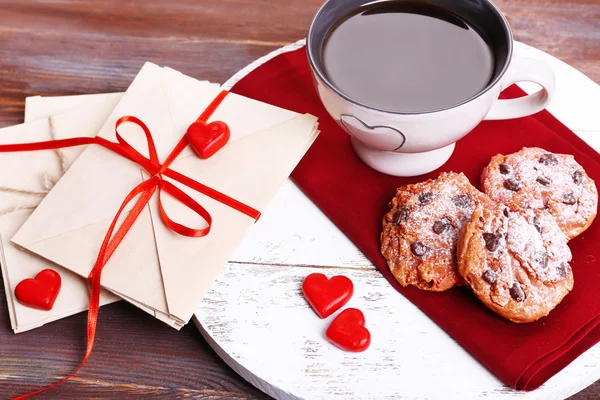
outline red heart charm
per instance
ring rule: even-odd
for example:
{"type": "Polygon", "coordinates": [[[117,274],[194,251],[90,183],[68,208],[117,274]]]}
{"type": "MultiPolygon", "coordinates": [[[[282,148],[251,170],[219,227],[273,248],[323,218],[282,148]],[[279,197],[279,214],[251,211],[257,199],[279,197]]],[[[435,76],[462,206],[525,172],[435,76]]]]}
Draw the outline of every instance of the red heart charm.
{"type": "Polygon", "coordinates": [[[339,309],[349,301],[353,293],[353,284],[351,280],[344,276],[335,276],[328,280],[324,274],[318,273],[312,273],[306,277],[303,283],[302,288],[305,298],[317,314],[322,318],[326,318],[339,309]]]}
{"type": "Polygon", "coordinates": [[[230,131],[228,126],[225,122],[219,121],[215,121],[208,124],[202,121],[197,121],[190,125],[186,133],[187,138],[195,152],[203,159],[207,159],[213,155],[227,143],[230,137],[230,131]]]}
{"type": "Polygon", "coordinates": [[[326,335],[329,341],[343,350],[355,352],[360,352],[365,350],[369,347],[371,339],[370,333],[365,326],[365,319],[363,314],[360,310],[353,308],[348,308],[339,314],[333,321],[327,330],[326,335]]]}
{"type": "Polygon", "coordinates": [[[15,288],[15,295],[18,300],[25,305],[34,308],[46,310],[51,310],[58,295],[61,287],[61,277],[57,272],[51,269],[44,269],[36,275],[34,279],[29,278],[21,281],[15,288]]]}

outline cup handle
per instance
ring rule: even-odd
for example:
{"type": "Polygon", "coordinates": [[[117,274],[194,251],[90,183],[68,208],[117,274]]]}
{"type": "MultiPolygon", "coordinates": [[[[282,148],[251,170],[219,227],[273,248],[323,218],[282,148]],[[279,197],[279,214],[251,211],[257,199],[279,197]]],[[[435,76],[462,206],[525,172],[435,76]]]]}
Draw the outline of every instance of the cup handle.
{"type": "Polygon", "coordinates": [[[496,100],[491,109],[484,119],[487,120],[498,120],[518,118],[534,114],[544,109],[550,101],[555,91],[556,83],[554,74],[550,66],[544,62],[539,60],[524,57],[514,56],[502,84],[502,90],[516,82],[527,81],[537,83],[543,88],[537,92],[517,99],[496,100]]]}

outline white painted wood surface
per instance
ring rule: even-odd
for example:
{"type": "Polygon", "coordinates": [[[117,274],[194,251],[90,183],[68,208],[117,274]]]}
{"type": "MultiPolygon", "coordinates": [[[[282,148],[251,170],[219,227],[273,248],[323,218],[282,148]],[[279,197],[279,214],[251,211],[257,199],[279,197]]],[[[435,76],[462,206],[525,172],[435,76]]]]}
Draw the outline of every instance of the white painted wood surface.
{"type": "MultiPolygon", "coordinates": [[[[600,378],[600,345],[595,346],[536,391],[519,392],[507,387],[477,361],[425,315],[395,290],[360,252],[294,184],[288,179],[195,313],[194,320],[203,335],[219,355],[244,378],[267,394],[280,399],[562,399],[576,393],[600,378]],[[333,316],[325,320],[319,319],[306,303],[301,292],[301,281],[311,272],[320,272],[330,276],[341,273],[352,279],[355,285],[355,294],[348,305],[362,309],[372,336],[372,345],[366,352],[357,354],[344,352],[329,344],[323,335],[333,316]]],[[[600,152],[600,86],[566,64],[532,47],[517,42],[514,53],[545,60],[553,67],[557,78],[557,92],[548,109],[594,148],[600,152]]],[[[241,71],[225,84],[230,85],[265,60],[263,59],[241,71]]],[[[525,91],[538,90],[534,85],[523,84],[525,91]]],[[[296,43],[278,52],[296,48],[302,43],[296,43]]]]}

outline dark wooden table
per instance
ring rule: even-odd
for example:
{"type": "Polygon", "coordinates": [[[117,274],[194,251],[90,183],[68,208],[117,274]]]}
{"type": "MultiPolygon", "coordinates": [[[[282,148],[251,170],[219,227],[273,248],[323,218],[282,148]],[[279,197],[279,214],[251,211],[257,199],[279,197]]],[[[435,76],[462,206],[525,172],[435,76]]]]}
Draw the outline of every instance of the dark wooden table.
{"type": "MultiPolygon", "coordinates": [[[[124,91],[145,61],[170,66],[194,77],[222,82],[248,63],[276,48],[304,37],[311,19],[323,0],[161,0],[88,0],[40,1],[0,1],[0,127],[22,122],[25,97],[33,95],[64,95],[124,91]]],[[[86,366],[74,379],[38,398],[167,398],[248,399],[268,398],[236,375],[212,351],[192,324],[177,332],[128,304],[120,303],[104,307],[101,312],[95,350],[86,366]]],[[[594,80],[600,83],[600,0],[496,0],[510,20],[517,39],[552,54],[582,71],[594,80]]],[[[84,353],[85,314],[74,316],[17,336],[11,332],[4,291],[0,284],[0,399],[7,398],[50,384],[74,369],[84,353]]],[[[600,382],[573,397],[578,400],[600,398],[600,382]]]]}

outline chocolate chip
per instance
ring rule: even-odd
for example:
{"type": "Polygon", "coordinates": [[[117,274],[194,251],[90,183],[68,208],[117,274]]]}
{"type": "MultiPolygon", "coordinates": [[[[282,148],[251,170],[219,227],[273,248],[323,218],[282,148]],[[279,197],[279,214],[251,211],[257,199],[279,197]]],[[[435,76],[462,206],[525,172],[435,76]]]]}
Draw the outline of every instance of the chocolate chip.
{"type": "Polygon", "coordinates": [[[512,169],[513,168],[509,165],[505,163],[502,163],[498,165],[499,172],[504,175],[511,173],[512,169]]]}
{"type": "Polygon", "coordinates": [[[583,179],[583,175],[581,171],[576,170],[576,171],[573,172],[572,177],[574,183],[579,185],[580,184],[581,184],[583,179]]]}
{"type": "Polygon", "coordinates": [[[550,153],[546,153],[541,155],[539,159],[539,163],[540,163],[547,166],[551,166],[555,165],[559,162],[558,161],[555,155],[550,153]]]}
{"type": "Polygon", "coordinates": [[[410,247],[413,254],[420,257],[427,253],[429,249],[427,246],[420,242],[413,242],[410,247]]]}
{"type": "Polygon", "coordinates": [[[497,250],[498,249],[500,245],[500,241],[503,236],[503,234],[499,233],[483,233],[483,237],[487,247],[489,251],[493,252],[497,250]]]}
{"type": "Polygon", "coordinates": [[[394,225],[398,225],[402,222],[404,222],[408,219],[409,211],[408,207],[401,207],[393,214],[392,218],[392,222],[394,225]]]}
{"type": "Polygon", "coordinates": [[[536,257],[536,261],[544,270],[548,265],[548,254],[544,251],[542,251],[538,253],[536,257]]]}
{"type": "Polygon", "coordinates": [[[557,267],[557,271],[562,279],[566,279],[568,275],[568,272],[570,268],[569,264],[565,262],[563,262],[557,267]]]}
{"type": "Polygon", "coordinates": [[[429,203],[435,196],[434,194],[430,192],[427,192],[420,195],[419,196],[419,200],[422,205],[429,203]]]}
{"type": "Polygon", "coordinates": [[[505,208],[503,211],[504,216],[508,218],[510,217],[510,213],[508,209],[509,208],[505,208]]]}
{"type": "Polygon", "coordinates": [[[515,301],[522,302],[524,301],[526,297],[524,292],[519,282],[514,282],[512,286],[510,287],[509,291],[510,295],[515,301]]]}
{"type": "Polygon", "coordinates": [[[452,226],[452,225],[451,221],[446,217],[444,217],[440,220],[436,221],[433,225],[433,230],[436,234],[440,234],[442,233],[450,227],[452,226]]]}
{"type": "Polygon", "coordinates": [[[533,220],[533,224],[537,231],[541,234],[542,234],[542,228],[540,220],[536,217],[534,217],[533,220]]]}
{"type": "Polygon", "coordinates": [[[517,179],[513,178],[509,178],[505,180],[504,180],[503,184],[506,189],[513,191],[518,191],[520,190],[521,182],[517,179]]]}
{"type": "Polygon", "coordinates": [[[489,269],[488,269],[483,273],[482,277],[484,280],[490,284],[494,284],[495,283],[497,279],[497,275],[496,274],[493,270],[489,269]]]}
{"type": "Polygon", "coordinates": [[[433,225],[433,231],[438,235],[444,232],[448,227],[449,226],[440,221],[436,221],[433,225]]]}
{"type": "Polygon", "coordinates": [[[568,205],[572,205],[576,204],[577,200],[574,195],[573,193],[568,193],[564,195],[563,194],[562,201],[563,203],[568,205]]]}
{"type": "Polygon", "coordinates": [[[551,182],[551,180],[546,177],[542,175],[536,178],[536,181],[542,185],[546,186],[550,184],[551,182]]]}
{"type": "Polygon", "coordinates": [[[455,205],[456,206],[462,208],[467,208],[471,206],[471,200],[469,196],[465,194],[461,194],[463,195],[457,195],[453,196],[451,200],[455,205]]]}

